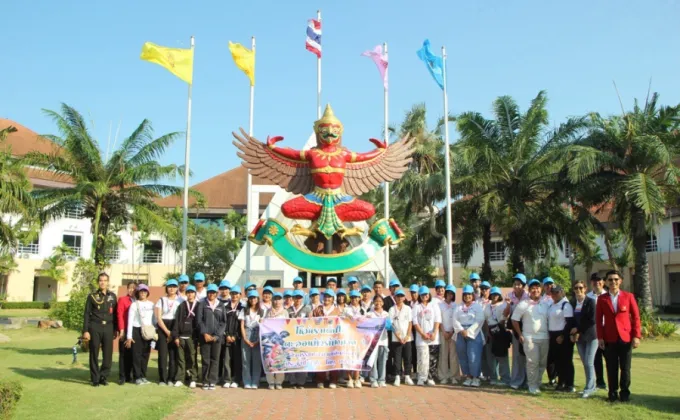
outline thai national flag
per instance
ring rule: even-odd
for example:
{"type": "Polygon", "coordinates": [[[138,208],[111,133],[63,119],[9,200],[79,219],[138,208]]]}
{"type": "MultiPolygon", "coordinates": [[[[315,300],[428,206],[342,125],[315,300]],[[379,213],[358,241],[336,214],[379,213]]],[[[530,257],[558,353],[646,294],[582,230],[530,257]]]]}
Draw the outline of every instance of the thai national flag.
{"type": "Polygon", "coordinates": [[[321,22],[311,18],[308,22],[306,44],[306,49],[311,52],[315,54],[319,58],[321,58],[321,22]]]}

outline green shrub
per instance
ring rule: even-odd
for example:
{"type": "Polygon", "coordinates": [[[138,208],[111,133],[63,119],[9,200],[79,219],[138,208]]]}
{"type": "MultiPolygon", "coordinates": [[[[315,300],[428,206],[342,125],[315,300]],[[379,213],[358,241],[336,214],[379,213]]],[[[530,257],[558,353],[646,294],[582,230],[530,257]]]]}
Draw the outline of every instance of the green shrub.
{"type": "Polygon", "coordinates": [[[18,381],[0,381],[0,419],[7,420],[11,419],[17,404],[23,393],[23,386],[18,381]]]}
{"type": "Polygon", "coordinates": [[[642,306],[640,311],[641,329],[641,334],[643,338],[670,337],[676,332],[677,328],[676,324],[672,322],[662,320],[658,317],[654,317],[654,312],[643,307],[642,306]]]}
{"type": "Polygon", "coordinates": [[[74,287],[70,293],[68,301],[55,306],[49,314],[51,318],[63,321],[64,327],[76,331],[81,331],[83,326],[83,317],[87,298],[91,291],[96,289],[96,282],[92,281],[90,285],[78,286],[74,287]]]}
{"type": "Polygon", "coordinates": [[[3,309],[50,309],[50,302],[5,302],[1,305],[3,309]]]}

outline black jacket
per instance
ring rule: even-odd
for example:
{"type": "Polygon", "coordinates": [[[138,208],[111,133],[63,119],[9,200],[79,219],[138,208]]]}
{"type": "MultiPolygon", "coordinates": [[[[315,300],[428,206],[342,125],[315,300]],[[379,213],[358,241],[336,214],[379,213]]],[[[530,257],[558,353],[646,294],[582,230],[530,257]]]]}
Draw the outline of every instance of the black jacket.
{"type": "Polygon", "coordinates": [[[91,327],[96,326],[97,328],[110,329],[114,331],[118,331],[117,318],[117,298],[115,294],[109,291],[104,294],[99,290],[87,295],[83,321],[84,319],[82,332],[84,333],[89,331],[91,327]]]}
{"type": "Polygon", "coordinates": [[[226,326],[226,309],[223,303],[218,301],[214,310],[211,309],[207,300],[198,303],[197,312],[196,312],[199,331],[200,335],[207,334],[221,339],[224,337],[226,326]]]}
{"type": "MultiPolygon", "coordinates": [[[[241,340],[241,335],[240,322],[238,318],[239,313],[244,309],[244,305],[239,301],[237,306],[233,311],[230,303],[225,304],[226,314],[226,321],[225,336],[231,336],[236,338],[236,340],[241,340]]],[[[228,346],[236,343],[227,343],[228,346]]]]}
{"type": "MultiPolygon", "coordinates": [[[[198,331],[197,317],[189,314],[189,308],[187,307],[187,303],[185,300],[178,308],[175,317],[175,322],[171,332],[173,338],[186,337],[196,338],[198,331]]],[[[200,304],[197,302],[194,310],[194,314],[197,315],[200,304]]]]}
{"type": "MultiPolygon", "coordinates": [[[[574,326],[577,328],[580,335],[579,341],[591,341],[597,338],[596,335],[595,322],[596,302],[593,298],[586,297],[582,306],[580,318],[578,322],[574,322],[574,326]]],[[[576,305],[576,300],[574,298],[570,301],[575,311],[576,305]]]]}

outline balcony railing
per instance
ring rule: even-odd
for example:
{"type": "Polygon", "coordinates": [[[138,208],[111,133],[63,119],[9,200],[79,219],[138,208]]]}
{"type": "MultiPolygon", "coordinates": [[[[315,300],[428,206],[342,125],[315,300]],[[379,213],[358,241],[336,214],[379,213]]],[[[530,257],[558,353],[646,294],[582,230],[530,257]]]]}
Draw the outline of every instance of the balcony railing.
{"type": "Polygon", "coordinates": [[[24,245],[20,244],[17,249],[17,252],[19,255],[24,254],[31,254],[35,255],[39,254],[39,244],[32,243],[30,244],[24,245]]]}
{"type": "Polygon", "coordinates": [[[71,250],[75,256],[81,256],[81,254],[82,248],[79,246],[68,246],[71,250]]]}
{"type": "Polygon", "coordinates": [[[489,253],[490,262],[491,261],[504,261],[505,259],[505,251],[493,251],[489,253]]]}
{"type": "Polygon", "coordinates": [[[143,263],[161,263],[162,261],[162,252],[145,252],[143,256],[143,263]]]}
{"type": "Polygon", "coordinates": [[[646,252],[657,252],[658,250],[658,242],[656,238],[652,238],[652,239],[647,241],[646,246],[646,252]]]}
{"type": "Polygon", "coordinates": [[[454,253],[453,256],[453,263],[456,264],[462,264],[462,258],[461,254],[457,253],[454,253]]]}
{"type": "Polygon", "coordinates": [[[114,251],[110,251],[106,253],[106,259],[108,259],[110,261],[118,261],[120,258],[120,250],[116,250],[114,251]]]}
{"type": "Polygon", "coordinates": [[[84,209],[81,207],[77,207],[73,208],[70,208],[66,210],[64,214],[66,218],[73,219],[82,219],[84,216],[84,209]]]}

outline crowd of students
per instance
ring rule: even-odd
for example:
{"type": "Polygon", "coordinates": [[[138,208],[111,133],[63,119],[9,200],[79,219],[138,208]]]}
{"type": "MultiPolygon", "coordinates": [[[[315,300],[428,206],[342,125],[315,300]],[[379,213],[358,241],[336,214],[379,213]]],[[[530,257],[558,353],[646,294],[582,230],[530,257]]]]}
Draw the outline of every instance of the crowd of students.
{"type": "MultiPolygon", "coordinates": [[[[621,274],[611,270],[606,277],[608,289],[598,275],[591,277],[591,291],[587,295],[584,281],[573,284],[573,297],[568,299],[563,288],[549,278],[528,280],[520,272],[513,277],[513,289],[506,296],[474,272],[462,290],[462,303],[455,303],[457,288],[437,279],[433,295],[427,286],[411,285],[406,291],[396,279],[388,284],[390,295],[383,294],[383,283],[377,280],[372,287],[361,285],[356,277],[348,277],[348,290],[337,288],[337,280],[331,276],[323,293],[314,287],[305,294],[300,277],[294,279],[294,289],[279,293],[266,286],[260,296],[255,285],[249,282],[244,289],[227,281],[207,285],[203,273],[195,273],[193,286],[186,275],[165,282],[165,295],[155,303],[148,301],[149,289],[145,284],[129,283],[127,296],[119,298],[115,312],[120,344],[120,383],[148,384],[147,369],[150,352],[153,347],[158,351],[159,385],[195,388],[199,382],[206,391],[217,387],[258,389],[262,375],[259,323],[265,318],[346,317],[388,317],[390,327],[379,339],[376,360],[371,372],[337,371],[315,373],[266,374],[268,389],[302,388],[311,380],[320,388],[336,388],[341,382],[349,388],[378,387],[408,385],[433,386],[437,383],[477,387],[484,383],[516,389],[525,388],[532,394],[540,393],[542,376],[547,372],[550,385],[563,392],[575,393],[573,351],[576,345],[585,373],[582,397],[587,398],[605,385],[601,365],[602,354],[606,357],[610,401],[630,399],[630,353],[639,343],[640,331],[639,316],[633,295],[620,290],[621,274]],[[197,356],[200,352],[202,362],[199,374],[197,356]],[[512,369],[509,355],[512,347],[512,369]]],[[[93,385],[106,384],[106,372],[93,377],[93,385]]]]}

